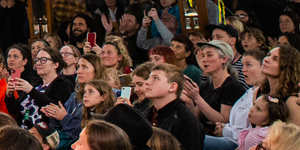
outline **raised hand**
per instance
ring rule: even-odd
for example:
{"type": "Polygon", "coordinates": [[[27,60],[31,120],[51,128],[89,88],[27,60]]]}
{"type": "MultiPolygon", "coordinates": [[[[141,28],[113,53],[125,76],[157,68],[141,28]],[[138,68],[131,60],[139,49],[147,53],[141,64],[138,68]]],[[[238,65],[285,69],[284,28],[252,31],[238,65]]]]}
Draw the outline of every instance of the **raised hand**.
{"type": "Polygon", "coordinates": [[[113,26],[112,22],[113,21],[109,20],[108,19],[103,13],[101,16],[101,20],[102,24],[106,31],[106,34],[108,34],[112,32],[113,26]]]}
{"type": "Polygon", "coordinates": [[[152,9],[148,12],[148,16],[153,18],[153,20],[158,20],[159,18],[158,13],[156,8],[150,8],[152,9]]]}

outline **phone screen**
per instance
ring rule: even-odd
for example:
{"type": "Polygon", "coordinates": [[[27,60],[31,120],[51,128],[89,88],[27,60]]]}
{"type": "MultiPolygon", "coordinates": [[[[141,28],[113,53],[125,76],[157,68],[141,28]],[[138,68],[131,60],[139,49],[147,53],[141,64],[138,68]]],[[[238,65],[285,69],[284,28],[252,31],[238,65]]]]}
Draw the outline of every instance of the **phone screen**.
{"type": "Polygon", "coordinates": [[[87,40],[90,44],[92,48],[93,47],[96,45],[96,33],[94,32],[89,32],[87,36],[87,40]]]}
{"type": "Polygon", "coordinates": [[[130,100],[131,92],[131,87],[122,87],[121,90],[121,96],[122,98],[126,98],[126,99],[130,100]]]}

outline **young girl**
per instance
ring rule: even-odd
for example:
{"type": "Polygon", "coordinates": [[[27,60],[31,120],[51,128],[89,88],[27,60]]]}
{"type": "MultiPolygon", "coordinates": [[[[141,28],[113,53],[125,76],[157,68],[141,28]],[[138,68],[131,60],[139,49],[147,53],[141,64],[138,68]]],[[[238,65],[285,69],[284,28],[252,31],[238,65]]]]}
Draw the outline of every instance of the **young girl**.
{"type": "Polygon", "coordinates": [[[87,123],[88,121],[91,117],[92,113],[104,114],[105,113],[113,106],[115,99],[111,86],[107,85],[109,84],[102,80],[94,80],[85,84],[84,87],[83,91],[81,91],[79,95],[80,95],[79,99],[81,99],[82,97],[84,107],[83,110],[83,116],[81,124],[83,128],[87,123]]]}
{"type": "Polygon", "coordinates": [[[262,95],[255,101],[253,106],[252,106],[248,115],[248,119],[249,121],[253,126],[253,128],[249,128],[241,131],[240,133],[239,140],[239,145],[238,149],[241,150],[247,150],[253,146],[259,144],[266,136],[267,135],[269,126],[273,124],[273,122],[278,121],[276,120],[286,121],[288,117],[288,112],[287,107],[284,101],[277,99],[279,98],[274,98],[270,96],[262,95]]]}

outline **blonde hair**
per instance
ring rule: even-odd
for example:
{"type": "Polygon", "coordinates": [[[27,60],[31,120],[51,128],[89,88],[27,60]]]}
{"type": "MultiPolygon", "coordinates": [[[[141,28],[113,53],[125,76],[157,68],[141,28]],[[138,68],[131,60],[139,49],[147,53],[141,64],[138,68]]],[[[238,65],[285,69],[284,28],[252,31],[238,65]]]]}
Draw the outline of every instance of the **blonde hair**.
{"type": "Polygon", "coordinates": [[[117,70],[114,68],[107,68],[105,71],[105,72],[107,75],[107,81],[110,80],[108,81],[112,81],[114,82],[110,82],[114,84],[114,86],[110,85],[113,87],[116,86],[114,87],[118,89],[122,86],[121,85],[119,77],[119,73],[118,70],[117,70]]]}
{"type": "Polygon", "coordinates": [[[121,36],[113,35],[109,35],[105,37],[105,42],[112,43],[114,43],[113,46],[118,46],[116,47],[119,51],[120,49],[120,54],[121,54],[123,58],[122,59],[119,63],[118,70],[119,70],[123,73],[124,68],[127,67],[131,67],[132,65],[132,60],[130,56],[129,57],[129,53],[126,45],[124,42],[123,38],[119,37],[121,36]]]}
{"type": "Polygon", "coordinates": [[[180,150],[180,143],[172,134],[167,131],[156,127],[152,127],[153,131],[152,137],[148,140],[147,145],[153,150],[180,150]]]}
{"type": "Polygon", "coordinates": [[[285,123],[281,121],[277,121],[271,127],[270,126],[269,133],[266,139],[271,145],[272,149],[277,150],[299,150],[300,144],[300,129],[297,125],[289,123],[285,123]]]}
{"type": "Polygon", "coordinates": [[[238,17],[234,16],[230,16],[226,18],[228,24],[232,25],[238,32],[239,34],[243,32],[245,29],[244,24],[240,21],[238,17]]]}

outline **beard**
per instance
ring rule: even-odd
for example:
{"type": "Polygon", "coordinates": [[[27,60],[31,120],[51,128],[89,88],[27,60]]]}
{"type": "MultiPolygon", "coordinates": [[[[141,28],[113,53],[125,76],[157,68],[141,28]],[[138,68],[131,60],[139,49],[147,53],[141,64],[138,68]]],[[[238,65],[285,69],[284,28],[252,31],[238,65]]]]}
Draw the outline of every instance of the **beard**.
{"type": "Polygon", "coordinates": [[[70,41],[73,45],[74,44],[78,42],[81,43],[85,41],[83,40],[85,40],[87,35],[87,31],[83,32],[82,30],[81,33],[78,35],[75,34],[74,31],[72,31],[70,37],[70,41]]]}

